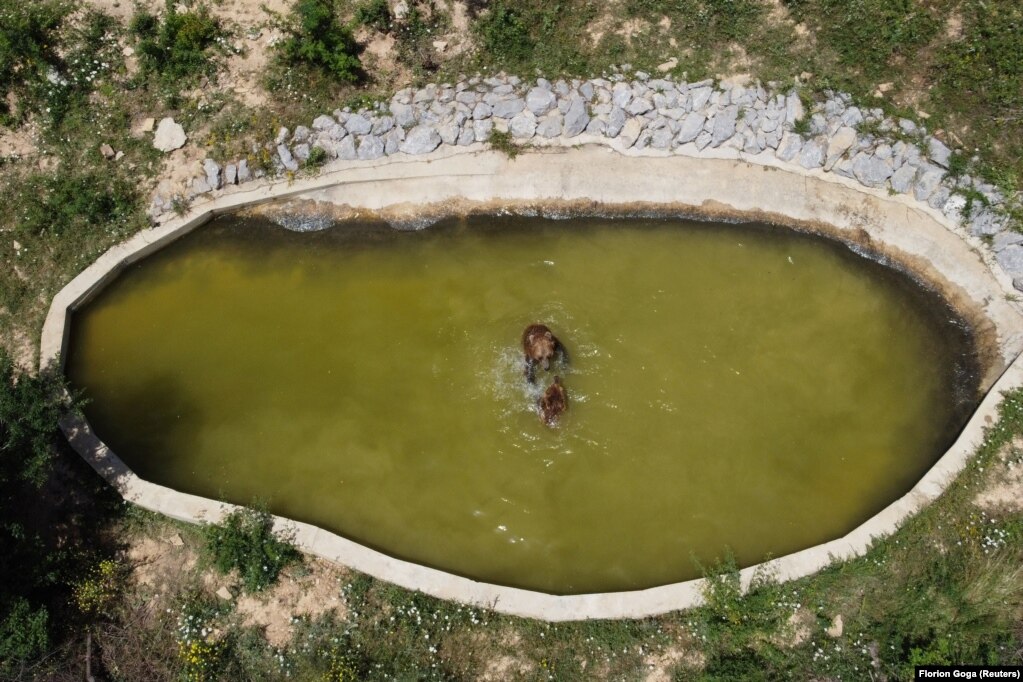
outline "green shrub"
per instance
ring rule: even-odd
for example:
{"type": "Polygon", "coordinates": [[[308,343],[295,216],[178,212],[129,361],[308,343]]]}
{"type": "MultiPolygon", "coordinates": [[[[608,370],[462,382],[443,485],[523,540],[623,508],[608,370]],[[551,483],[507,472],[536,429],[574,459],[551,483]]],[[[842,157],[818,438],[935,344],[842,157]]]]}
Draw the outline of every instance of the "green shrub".
{"type": "Polygon", "coordinates": [[[212,73],[212,54],[224,32],[218,20],[211,15],[207,7],[201,5],[194,9],[180,11],[175,0],[166,0],[166,8],[162,18],[145,10],[138,11],[131,20],[130,31],[138,40],[137,52],[142,70],[148,74],[157,74],[168,82],[191,77],[201,73],[212,73]]]}
{"type": "Polygon", "coordinates": [[[13,119],[7,96],[12,94],[21,99],[27,97],[32,89],[42,87],[46,82],[47,75],[59,65],[60,31],[72,8],[71,4],[62,0],[39,0],[25,3],[14,0],[0,0],[0,123],[11,124],[13,119]]]}
{"type": "Polygon", "coordinates": [[[354,19],[356,23],[371,28],[384,32],[391,27],[392,17],[387,0],[367,0],[356,8],[354,19]]]}
{"type": "Polygon", "coordinates": [[[34,609],[25,598],[16,597],[10,605],[7,611],[0,616],[0,672],[10,664],[23,662],[36,658],[45,652],[49,644],[48,627],[48,613],[45,607],[34,609]]]}
{"type": "Polygon", "coordinates": [[[226,516],[222,523],[204,527],[205,546],[204,551],[215,567],[223,574],[238,570],[244,589],[249,592],[258,592],[275,583],[283,569],[290,564],[300,560],[301,555],[288,538],[274,534],[272,516],[264,510],[240,509],[226,516]]]}
{"type": "Polygon", "coordinates": [[[318,69],[345,83],[353,83],[362,79],[363,73],[358,54],[358,46],[350,30],[339,21],[332,0],[298,0],[283,26],[288,35],[276,47],[285,62],[294,65],[303,65],[318,69]]]}

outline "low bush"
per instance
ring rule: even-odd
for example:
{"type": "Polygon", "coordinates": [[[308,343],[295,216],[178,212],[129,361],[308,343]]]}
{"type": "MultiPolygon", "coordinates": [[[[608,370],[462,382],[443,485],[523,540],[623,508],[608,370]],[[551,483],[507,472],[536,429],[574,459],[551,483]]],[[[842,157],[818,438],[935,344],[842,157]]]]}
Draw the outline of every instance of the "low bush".
{"type": "Polygon", "coordinates": [[[204,527],[205,546],[203,551],[211,562],[223,575],[237,569],[244,589],[248,592],[258,592],[274,584],[285,567],[300,560],[301,556],[288,537],[278,535],[273,531],[273,517],[264,510],[240,509],[227,515],[221,523],[204,527]]]}
{"type": "Polygon", "coordinates": [[[358,55],[359,47],[351,31],[339,20],[333,0],[299,0],[281,24],[288,36],[277,45],[278,53],[285,62],[292,65],[300,65],[317,69],[342,82],[353,83],[360,81],[364,75],[358,55]]]}
{"type": "Polygon", "coordinates": [[[204,5],[182,11],[174,0],[166,0],[166,6],[162,17],[145,10],[139,10],[131,20],[130,31],[138,40],[137,51],[140,65],[145,73],[157,75],[169,83],[189,78],[201,73],[212,75],[214,64],[211,58],[225,32],[220,23],[204,5]]]}

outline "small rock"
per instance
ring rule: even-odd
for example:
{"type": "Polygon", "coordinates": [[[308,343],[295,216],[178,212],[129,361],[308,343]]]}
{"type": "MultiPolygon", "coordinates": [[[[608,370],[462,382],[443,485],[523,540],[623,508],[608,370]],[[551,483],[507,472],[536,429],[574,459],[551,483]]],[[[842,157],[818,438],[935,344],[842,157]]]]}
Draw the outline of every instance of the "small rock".
{"type": "Polygon", "coordinates": [[[151,117],[147,117],[141,121],[138,128],[139,132],[145,133],[152,132],[155,127],[155,119],[151,117]]]}
{"type": "Polygon", "coordinates": [[[515,98],[507,99],[499,101],[492,106],[493,116],[501,118],[511,118],[521,112],[525,107],[525,102],[522,98],[516,97],[515,98]]]}
{"type": "Polygon", "coordinates": [[[654,109],[653,103],[647,99],[642,97],[637,97],[630,102],[626,108],[629,113],[633,115],[640,115],[654,109]]]}
{"type": "Polygon", "coordinates": [[[310,153],[310,145],[307,143],[302,143],[294,146],[292,151],[293,155],[298,161],[305,162],[309,159],[310,153]]]}
{"type": "Polygon", "coordinates": [[[171,546],[180,547],[184,545],[184,543],[181,537],[178,533],[174,533],[167,538],[167,543],[171,545],[171,546]]]}
{"type": "Polygon", "coordinates": [[[952,151],[937,138],[931,137],[928,141],[928,154],[932,162],[936,163],[944,168],[948,169],[952,151]]]}
{"type": "Polygon", "coordinates": [[[175,122],[173,118],[168,117],[161,120],[157,127],[154,135],[153,146],[157,149],[164,152],[169,152],[181,148],[186,143],[187,138],[181,125],[175,122]]]}
{"type": "Polygon", "coordinates": [[[488,118],[489,119],[474,120],[472,124],[476,142],[486,142],[494,126],[493,120],[488,118]]]}
{"type": "Polygon", "coordinates": [[[701,111],[706,107],[713,93],[712,87],[698,87],[689,91],[692,99],[692,111],[701,111]]]}
{"type": "Polygon", "coordinates": [[[942,170],[933,165],[929,165],[920,169],[917,180],[914,187],[914,197],[919,201],[925,201],[932,195],[939,185],[944,175],[942,170]]]}
{"type": "Polygon", "coordinates": [[[116,161],[120,161],[125,155],[123,151],[118,150],[115,154],[113,160],[116,161]]]}
{"type": "Polygon", "coordinates": [[[786,120],[790,123],[794,123],[802,119],[805,114],[803,105],[797,93],[793,92],[788,95],[786,99],[786,120]]]}
{"type": "Polygon", "coordinates": [[[281,127],[278,131],[277,135],[275,139],[275,144],[282,144],[288,139],[290,131],[287,127],[281,127]]]}
{"type": "Polygon", "coordinates": [[[227,586],[221,586],[215,593],[217,597],[223,600],[227,601],[231,601],[234,597],[233,595],[227,586]]]}
{"type": "Polygon", "coordinates": [[[443,53],[447,49],[448,45],[448,41],[442,40],[436,40],[432,42],[432,45],[438,53],[443,53]]]}
{"type": "Polygon", "coordinates": [[[225,166],[224,177],[224,181],[225,185],[236,185],[238,172],[236,164],[228,164],[225,166]]]}
{"type": "Polygon", "coordinates": [[[678,57],[672,57],[667,61],[660,64],[656,66],[656,70],[662,73],[665,73],[670,71],[677,67],[678,63],[678,57]]]}
{"type": "Polygon", "coordinates": [[[310,134],[310,130],[307,126],[296,126],[292,139],[293,143],[303,143],[308,141],[310,134]]]}
{"type": "Polygon", "coordinates": [[[493,114],[493,110],[491,106],[484,102],[480,102],[473,107],[472,118],[475,120],[482,120],[490,118],[493,114]]]}
{"type": "Polygon", "coordinates": [[[826,630],[826,634],[830,637],[837,638],[842,636],[844,629],[843,619],[841,614],[839,614],[834,617],[830,626],[826,630]]]}
{"type": "Polygon", "coordinates": [[[99,146],[99,150],[102,156],[106,159],[111,160],[115,155],[115,151],[109,144],[105,143],[99,146]]]}

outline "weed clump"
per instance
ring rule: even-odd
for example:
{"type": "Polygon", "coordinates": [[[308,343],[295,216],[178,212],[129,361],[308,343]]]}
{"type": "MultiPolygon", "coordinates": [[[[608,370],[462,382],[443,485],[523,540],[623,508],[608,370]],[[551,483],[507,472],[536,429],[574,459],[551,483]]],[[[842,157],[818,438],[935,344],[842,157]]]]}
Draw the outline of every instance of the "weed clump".
{"type": "Polygon", "coordinates": [[[264,510],[240,509],[227,515],[221,523],[206,526],[203,530],[205,542],[204,552],[218,571],[225,574],[237,569],[243,586],[246,592],[259,592],[274,584],[285,567],[300,560],[300,554],[289,538],[274,532],[272,516],[264,510]]]}

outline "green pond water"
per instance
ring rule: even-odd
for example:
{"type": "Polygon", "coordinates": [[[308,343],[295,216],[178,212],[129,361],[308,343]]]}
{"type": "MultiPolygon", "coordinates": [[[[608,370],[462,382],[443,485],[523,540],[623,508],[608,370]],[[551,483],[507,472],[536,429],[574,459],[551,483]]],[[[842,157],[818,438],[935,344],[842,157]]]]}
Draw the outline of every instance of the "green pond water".
{"type": "Polygon", "coordinates": [[[90,401],[84,411],[100,437],[142,477],[183,491],[243,503],[262,500],[277,514],[318,525],[386,553],[489,582],[562,593],[636,589],[698,577],[700,568],[730,552],[744,566],[841,536],[906,492],[952,441],[974,403],[977,373],[969,334],[939,299],[904,276],[831,242],[764,225],[715,225],[682,220],[485,217],[451,220],[415,233],[378,224],[339,225],[320,232],[294,233],[261,218],[220,218],[126,271],[74,317],[67,373],[90,401]],[[548,324],[569,350],[570,365],[557,364],[532,387],[523,378],[520,333],[532,321],[548,324]],[[557,372],[569,392],[569,409],[556,429],[543,426],[535,411],[536,398],[557,372]]]}

